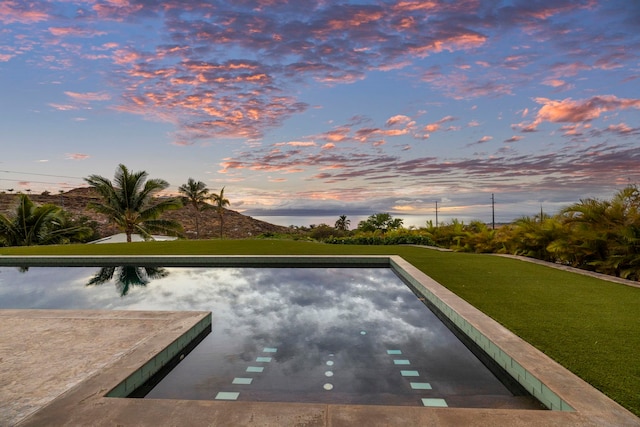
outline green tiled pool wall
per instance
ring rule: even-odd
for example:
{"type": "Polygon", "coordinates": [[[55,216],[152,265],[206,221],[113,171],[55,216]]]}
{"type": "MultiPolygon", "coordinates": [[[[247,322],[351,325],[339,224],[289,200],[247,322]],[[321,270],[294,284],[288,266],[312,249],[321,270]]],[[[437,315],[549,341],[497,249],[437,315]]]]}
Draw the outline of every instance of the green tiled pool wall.
{"type": "Polygon", "coordinates": [[[110,391],[105,397],[127,397],[142,385],[178,355],[201,334],[211,327],[212,320],[210,312],[209,314],[166,347],[159,353],[110,391]]]}
{"type": "Polygon", "coordinates": [[[530,372],[475,327],[446,303],[438,297],[399,265],[391,261],[392,268],[407,282],[420,293],[457,327],[472,341],[478,346],[524,388],[550,410],[569,411],[576,410],[539,380],[534,374],[530,372]]]}

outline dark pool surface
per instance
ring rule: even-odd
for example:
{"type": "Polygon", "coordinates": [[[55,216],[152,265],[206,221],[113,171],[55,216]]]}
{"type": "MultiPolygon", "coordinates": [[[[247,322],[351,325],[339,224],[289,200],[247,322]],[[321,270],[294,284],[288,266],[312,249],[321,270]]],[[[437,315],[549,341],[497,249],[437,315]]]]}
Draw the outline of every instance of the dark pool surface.
{"type": "Polygon", "coordinates": [[[212,332],[145,397],[154,398],[259,401],[469,407],[541,408],[532,398],[513,395],[412,292],[390,268],[256,268],[32,267],[27,270],[0,266],[0,308],[113,309],[146,310],[204,310],[212,312],[212,332]]]}

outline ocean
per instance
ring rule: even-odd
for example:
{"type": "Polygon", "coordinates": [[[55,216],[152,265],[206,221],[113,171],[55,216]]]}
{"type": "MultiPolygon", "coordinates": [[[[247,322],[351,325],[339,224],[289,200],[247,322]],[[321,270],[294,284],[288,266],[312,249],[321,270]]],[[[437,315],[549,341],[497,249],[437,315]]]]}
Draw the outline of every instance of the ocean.
{"type": "MultiPolygon", "coordinates": [[[[333,227],[339,218],[339,215],[335,216],[252,216],[253,218],[273,224],[283,226],[289,226],[308,227],[315,225],[325,224],[333,227]]],[[[408,228],[412,226],[418,228],[426,226],[426,222],[430,220],[435,222],[435,215],[392,215],[393,218],[399,218],[403,219],[403,227],[408,228]]],[[[366,220],[369,215],[346,215],[350,223],[349,229],[355,229],[360,221],[366,220]]],[[[440,222],[445,221],[445,218],[437,218],[440,222]]]]}

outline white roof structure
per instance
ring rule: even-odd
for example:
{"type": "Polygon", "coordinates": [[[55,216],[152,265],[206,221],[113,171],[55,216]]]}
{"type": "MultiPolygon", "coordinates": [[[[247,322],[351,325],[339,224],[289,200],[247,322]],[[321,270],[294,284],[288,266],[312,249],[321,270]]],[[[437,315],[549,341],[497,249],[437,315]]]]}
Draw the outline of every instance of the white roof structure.
{"type": "MultiPolygon", "coordinates": [[[[87,243],[89,244],[115,243],[120,243],[127,242],[126,233],[120,233],[87,243]]],[[[152,235],[152,240],[159,241],[175,240],[178,238],[173,236],[152,235]]],[[[137,234],[132,234],[132,242],[140,242],[145,240],[141,235],[137,234]]]]}

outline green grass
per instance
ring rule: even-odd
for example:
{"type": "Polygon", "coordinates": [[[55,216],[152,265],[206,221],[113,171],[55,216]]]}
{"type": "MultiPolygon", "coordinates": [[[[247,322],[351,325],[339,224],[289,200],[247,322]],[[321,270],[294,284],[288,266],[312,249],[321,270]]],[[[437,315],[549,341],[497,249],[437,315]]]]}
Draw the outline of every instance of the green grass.
{"type": "Polygon", "coordinates": [[[11,255],[187,255],[191,254],[280,255],[294,254],[305,255],[399,255],[452,291],[518,335],[634,413],[640,416],[640,363],[637,356],[640,345],[640,289],[603,281],[593,278],[507,258],[485,255],[445,252],[406,246],[365,246],[335,245],[289,240],[210,240],[196,241],[151,242],[95,245],[79,245],[9,248],[0,248],[0,254],[11,255]]]}

